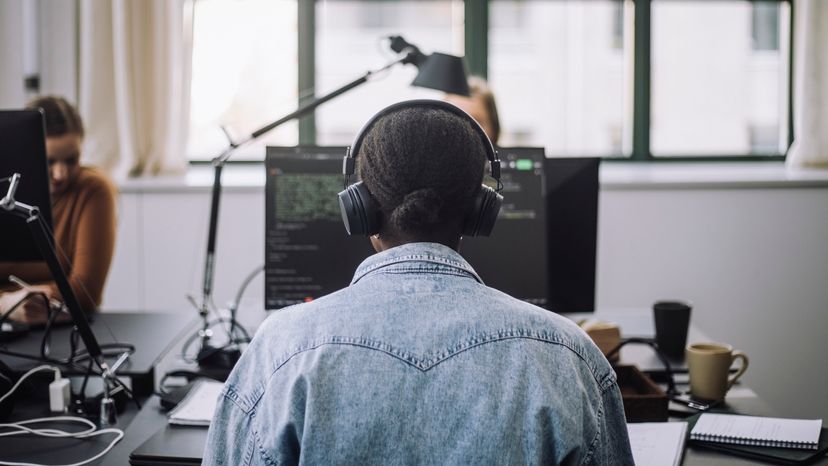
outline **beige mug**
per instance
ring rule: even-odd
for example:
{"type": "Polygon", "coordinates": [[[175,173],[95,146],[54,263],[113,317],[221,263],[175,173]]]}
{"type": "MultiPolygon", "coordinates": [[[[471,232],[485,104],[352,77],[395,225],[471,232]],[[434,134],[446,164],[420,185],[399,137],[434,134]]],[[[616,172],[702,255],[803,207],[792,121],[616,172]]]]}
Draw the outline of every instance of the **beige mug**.
{"type": "Polygon", "coordinates": [[[689,373],[691,392],[692,396],[702,399],[722,401],[730,388],[744,373],[748,366],[748,359],[745,353],[734,350],[730,345],[718,343],[696,343],[686,346],[686,360],[689,373]],[[736,359],[742,359],[741,366],[734,375],[728,378],[731,367],[736,359]]]}

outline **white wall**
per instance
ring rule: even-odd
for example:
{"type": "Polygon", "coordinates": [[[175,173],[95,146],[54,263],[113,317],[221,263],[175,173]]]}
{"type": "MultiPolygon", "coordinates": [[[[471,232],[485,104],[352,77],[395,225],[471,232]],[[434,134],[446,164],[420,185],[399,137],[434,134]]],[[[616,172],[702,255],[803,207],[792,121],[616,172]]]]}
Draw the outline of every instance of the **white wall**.
{"type": "Polygon", "coordinates": [[[24,68],[24,51],[20,41],[24,32],[23,19],[24,5],[22,0],[2,0],[0,4],[0,63],[4,64],[0,75],[0,108],[12,108],[21,106],[25,101],[25,93],[23,84],[24,68]]]}
{"type": "MultiPolygon", "coordinates": [[[[713,339],[730,343],[748,353],[752,362],[743,380],[784,415],[828,417],[828,402],[823,394],[828,382],[825,341],[828,330],[828,183],[824,187],[718,188],[621,183],[601,188],[597,280],[597,306],[602,309],[647,308],[657,299],[682,298],[694,302],[692,321],[713,339]]],[[[194,312],[185,299],[186,292],[200,298],[210,192],[205,188],[147,188],[126,185],[122,191],[118,245],[105,296],[104,307],[110,310],[168,310],[194,312]]],[[[222,200],[214,301],[221,306],[231,299],[245,276],[264,262],[263,187],[227,187],[222,200]]],[[[249,288],[242,306],[256,312],[263,307],[263,281],[260,276],[249,288]]]]}
{"type": "Polygon", "coordinates": [[[604,308],[647,306],[658,299],[683,298],[694,302],[692,321],[713,339],[729,343],[750,355],[750,367],[743,378],[758,394],[787,415],[828,417],[826,343],[828,339],[828,188],[776,189],[681,190],[657,189],[602,191],[600,201],[599,239],[597,281],[597,307],[604,308]]]}

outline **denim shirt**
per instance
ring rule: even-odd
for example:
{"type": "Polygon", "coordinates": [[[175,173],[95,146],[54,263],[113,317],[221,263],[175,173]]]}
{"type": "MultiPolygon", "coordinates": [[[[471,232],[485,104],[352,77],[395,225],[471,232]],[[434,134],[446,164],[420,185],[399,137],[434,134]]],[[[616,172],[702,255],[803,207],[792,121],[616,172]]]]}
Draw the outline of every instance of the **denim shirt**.
{"type": "Polygon", "coordinates": [[[265,320],[225,384],[209,432],[203,464],[244,465],[326,464],[633,464],[621,399],[613,369],[587,336],[567,319],[485,286],[469,264],[454,250],[434,243],[411,243],[375,254],[360,264],[349,287],[316,300],[279,310],[265,320]]]}

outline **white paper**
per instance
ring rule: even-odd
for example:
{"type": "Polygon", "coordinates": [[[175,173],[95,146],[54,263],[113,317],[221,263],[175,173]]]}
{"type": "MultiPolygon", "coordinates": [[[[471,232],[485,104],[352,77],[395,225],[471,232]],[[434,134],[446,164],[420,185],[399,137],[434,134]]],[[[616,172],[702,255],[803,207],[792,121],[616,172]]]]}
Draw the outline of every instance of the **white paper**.
{"type": "Polygon", "coordinates": [[[651,423],[631,423],[627,425],[635,466],[654,466],[679,465],[682,457],[687,431],[687,422],[653,422],[651,423]]]}
{"type": "Polygon", "coordinates": [[[216,408],[218,399],[224,384],[215,380],[202,379],[196,384],[182,401],[169,413],[169,424],[207,426],[209,426],[216,408]]]}

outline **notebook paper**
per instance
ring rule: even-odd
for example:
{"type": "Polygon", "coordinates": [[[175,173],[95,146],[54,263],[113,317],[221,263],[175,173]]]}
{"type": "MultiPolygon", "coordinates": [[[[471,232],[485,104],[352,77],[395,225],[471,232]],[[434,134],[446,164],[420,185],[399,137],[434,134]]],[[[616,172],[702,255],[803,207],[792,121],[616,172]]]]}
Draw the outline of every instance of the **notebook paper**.
{"type": "Polygon", "coordinates": [[[200,426],[209,426],[216,408],[219,395],[224,385],[223,383],[206,379],[202,379],[195,385],[181,402],[169,413],[169,424],[200,426]]]}
{"type": "Polygon", "coordinates": [[[651,423],[631,423],[627,425],[634,462],[636,466],[660,466],[679,465],[683,453],[687,427],[687,422],[653,422],[651,423]]]}
{"type": "Polygon", "coordinates": [[[703,413],[691,432],[691,440],[748,445],[796,448],[817,449],[822,423],[821,419],[811,420],[776,418],[738,415],[703,413]]]}

